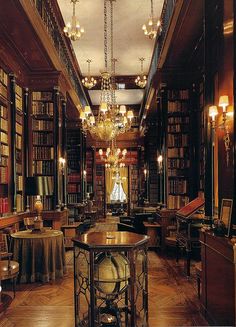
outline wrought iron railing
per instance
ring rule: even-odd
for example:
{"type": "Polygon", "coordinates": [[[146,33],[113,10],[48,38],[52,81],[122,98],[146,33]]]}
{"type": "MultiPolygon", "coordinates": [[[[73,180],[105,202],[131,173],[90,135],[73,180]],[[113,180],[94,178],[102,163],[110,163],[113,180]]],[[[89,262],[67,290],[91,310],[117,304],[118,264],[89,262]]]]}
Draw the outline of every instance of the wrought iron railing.
{"type": "Polygon", "coordinates": [[[174,10],[175,4],[178,0],[165,0],[164,3],[161,16],[162,27],[162,31],[161,34],[156,41],[154,50],[149,70],[145,92],[140,112],[141,115],[143,111],[143,106],[145,105],[151,84],[154,76],[157,70],[158,63],[160,55],[163,45],[168,29],[170,21],[171,18],[174,10]]]}
{"type": "Polygon", "coordinates": [[[61,31],[63,27],[58,23],[56,16],[52,9],[51,0],[31,0],[35,6],[44,23],[44,24],[61,61],[64,66],[65,66],[67,73],[75,91],[80,99],[82,106],[86,105],[88,102],[82,86],[80,80],[79,74],[74,67],[68,51],[71,51],[72,56],[76,57],[72,49],[69,50],[65,40],[61,31]]]}

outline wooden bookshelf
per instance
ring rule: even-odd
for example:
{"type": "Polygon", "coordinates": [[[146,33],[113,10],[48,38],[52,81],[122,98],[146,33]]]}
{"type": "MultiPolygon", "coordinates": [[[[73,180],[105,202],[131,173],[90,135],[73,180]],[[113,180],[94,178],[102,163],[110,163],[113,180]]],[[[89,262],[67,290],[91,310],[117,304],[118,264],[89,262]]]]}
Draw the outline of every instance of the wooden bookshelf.
{"type": "Polygon", "coordinates": [[[16,160],[15,164],[16,176],[16,212],[24,212],[24,192],[23,185],[24,173],[23,175],[24,169],[24,139],[23,135],[24,127],[24,122],[23,99],[23,92],[21,87],[17,84],[15,84],[15,152],[16,160]]]}
{"type": "Polygon", "coordinates": [[[190,108],[190,97],[188,89],[183,89],[173,90],[167,90],[167,207],[170,209],[178,209],[185,205],[189,202],[189,181],[190,159],[190,132],[189,128],[190,120],[189,112],[190,108]]]}
{"type": "MultiPolygon", "coordinates": [[[[52,91],[33,91],[31,95],[32,110],[31,114],[32,134],[32,176],[47,176],[49,182],[53,185],[55,184],[54,176],[56,172],[55,170],[57,165],[55,155],[55,119],[54,114],[55,106],[54,99],[52,91]]],[[[53,195],[49,196],[42,196],[43,207],[45,211],[54,210],[54,202],[53,195]]],[[[54,194],[55,196],[55,189],[54,194]]]]}
{"type": "Polygon", "coordinates": [[[8,88],[9,84],[8,76],[4,70],[0,67],[0,216],[7,213],[9,210],[9,168],[9,146],[10,142],[9,131],[9,115],[8,106],[9,92],[8,88]]]}
{"type": "Polygon", "coordinates": [[[67,175],[67,203],[69,208],[74,206],[74,204],[78,203],[82,200],[81,193],[81,132],[79,128],[75,129],[67,129],[67,170],[68,168],[67,175]]]}

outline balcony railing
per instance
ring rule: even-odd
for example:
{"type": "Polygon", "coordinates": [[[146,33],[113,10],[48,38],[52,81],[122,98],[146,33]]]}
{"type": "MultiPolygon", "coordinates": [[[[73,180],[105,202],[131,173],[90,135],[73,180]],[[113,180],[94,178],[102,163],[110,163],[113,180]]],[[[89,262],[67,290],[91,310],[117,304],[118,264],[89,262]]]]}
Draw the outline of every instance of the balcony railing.
{"type": "Polygon", "coordinates": [[[58,22],[55,13],[54,13],[50,2],[53,2],[50,0],[31,0],[35,6],[37,10],[43,21],[47,31],[52,41],[60,59],[62,63],[65,67],[70,80],[81,102],[82,106],[87,105],[87,99],[82,86],[80,80],[79,74],[74,67],[71,59],[68,52],[71,51],[73,58],[75,55],[72,49],[68,49],[68,45],[66,44],[66,40],[61,32],[63,28],[58,22]]]}
{"type": "Polygon", "coordinates": [[[143,100],[140,112],[140,116],[142,115],[143,111],[143,106],[145,105],[149,91],[150,88],[152,83],[153,78],[156,73],[161,51],[163,46],[164,42],[169,26],[170,20],[172,16],[174,10],[175,4],[178,0],[165,0],[164,3],[161,16],[162,28],[162,32],[161,34],[156,41],[152,58],[149,70],[147,81],[147,83],[143,100]]]}

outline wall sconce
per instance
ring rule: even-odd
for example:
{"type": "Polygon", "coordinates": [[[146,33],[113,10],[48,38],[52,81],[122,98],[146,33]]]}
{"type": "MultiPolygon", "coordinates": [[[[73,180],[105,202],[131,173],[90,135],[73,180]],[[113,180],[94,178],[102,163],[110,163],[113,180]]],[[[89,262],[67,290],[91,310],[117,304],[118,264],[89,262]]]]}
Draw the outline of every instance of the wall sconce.
{"type": "Polygon", "coordinates": [[[147,169],[144,169],[144,176],[146,182],[147,179],[147,169]]]}
{"type": "Polygon", "coordinates": [[[61,157],[60,156],[59,161],[60,167],[62,171],[63,173],[64,171],[66,161],[65,158],[61,157]]]}
{"type": "Polygon", "coordinates": [[[163,156],[161,155],[159,155],[157,159],[159,169],[159,173],[162,173],[163,167],[163,156]]]}
{"type": "MultiPolygon", "coordinates": [[[[233,113],[232,106],[229,106],[229,99],[227,95],[222,95],[224,96],[220,96],[218,106],[221,107],[222,107],[223,123],[223,128],[225,132],[224,138],[224,142],[226,154],[226,164],[228,168],[229,161],[230,141],[230,137],[229,130],[227,124],[227,117],[233,116],[233,113]],[[228,107],[228,111],[227,109],[228,107]]],[[[209,116],[211,117],[211,121],[212,129],[214,130],[216,127],[215,118],[218,113],[218,109],[217,106],[210,106],[209,109],[209,116]]],[[[214,138],[213,141],[214,143],[214,138]]]]}
{"type": "Polygon", "coordinates": [[[85,170],[83,170],[83,175],[86,180],[87,172],[86,170],[85,170]]]}

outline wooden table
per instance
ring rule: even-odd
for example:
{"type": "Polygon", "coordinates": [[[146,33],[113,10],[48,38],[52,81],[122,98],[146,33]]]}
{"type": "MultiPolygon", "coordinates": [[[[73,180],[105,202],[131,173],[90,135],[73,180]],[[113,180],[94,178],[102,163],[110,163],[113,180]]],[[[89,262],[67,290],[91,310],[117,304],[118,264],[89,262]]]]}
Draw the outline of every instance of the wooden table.
{"type": "Polygon", "coordinates": [[[156,248],[160,246],[161,230],[161,225],[157,223],[150,223],[145,221],[143,222],[145,229],[146,233],[150,238],[148,242],[148,248],[156,248]]]}
{"type": "Polygon", "coordinates": [[[41,282],[47,282],[52,281],[59,277],[62,277],[66,271],[65,260],[65,254],[63,232],[56,230],[47,230],[41,233],[34,233],[30,230],[26,230],[15,233],[11,235],[13,242],[13,256],[14,260],[19,262],[20,267],[19,276],[19,281],[23,283],[40,281],[41,282]]]}

